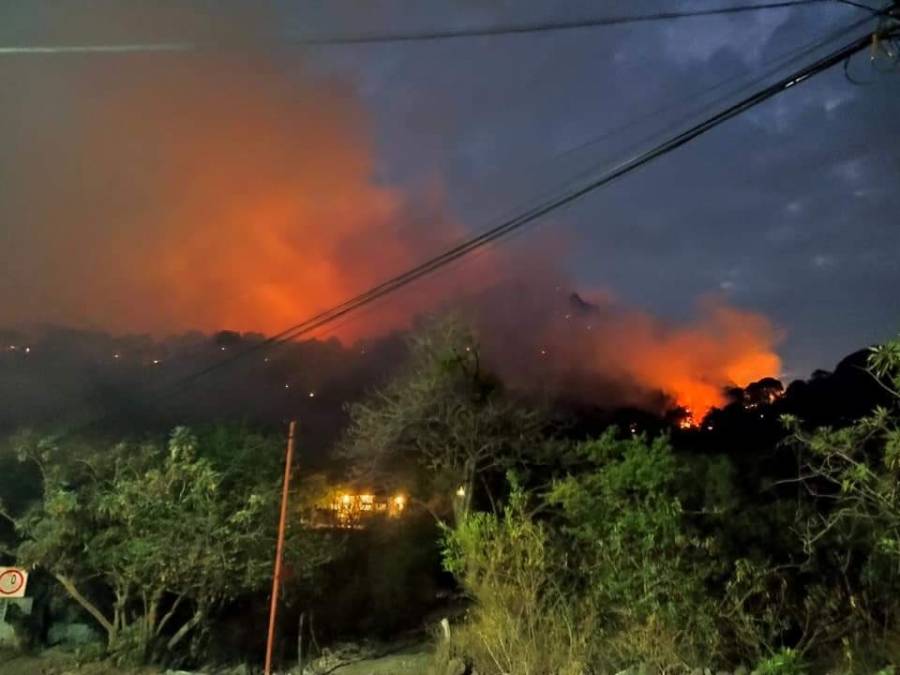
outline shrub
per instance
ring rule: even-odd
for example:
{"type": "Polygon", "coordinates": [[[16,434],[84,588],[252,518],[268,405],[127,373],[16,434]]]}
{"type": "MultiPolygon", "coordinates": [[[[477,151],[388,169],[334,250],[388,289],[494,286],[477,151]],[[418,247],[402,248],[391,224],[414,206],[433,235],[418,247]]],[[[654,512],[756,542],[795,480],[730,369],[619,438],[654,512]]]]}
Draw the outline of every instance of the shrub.
{"type": "Polygon", "coordinates": [[[513,479],[509,503],[501,515],[473,513],[445,536],[445,564],[476,602],[465,625],[458,630],[454,648],[472,658],[480,672],[555,673],[603,667],[614,669],[641,666],[657,670],[710,663],[720,657],[716,615],[718,608],[706,586],[711,571],[709,542],[690,536],[675,488],[676,460],[665,436],[649,442],[643,437],[620,439],[612,432],[576,447],[572,455],[580,470],[554,483],[544,500],[526,496],[513,479]],[[531,513],[525,506],[535,501],[531,513]]]}
{"type": "Polygon", "coordinates": [[[555,483],[547,500],[557,506],[562,550],[569,552],[573,591],[588,598],[601,624],[605,653],[618,665],[630,665],[638,662],[664,665],[708,663],[720,655],[715,617],[718,609],[707,591],[707,581],[713,569],[710,554],[712,542],[690,534],[676,488],[677,462],[667,437],[663,436],[648,441],[643,435],[621,439],[613,429],[597,439],[577,446],[574,451],[584,469],[555,483]],[[656,654],[662,645],[669,645],[664,653],[656,654]]]}
{"type": "Polygon", "coordinates": [[[753,671],[754,675],[803,675],[807,672],[799,653],[792,649],[788,648],[784,648],[759,662],[753,671]]]}
{"type": "Polygon", "coordinates": [[[576,601],[564,591],[558,571],[565,561],[557,556],[549,540],[546,527],[528,516],[525,493],[514,485],[507,508],[500,516],[484,513],[469,514],[455,529],[445,531],[445,567],[458,578],[469,595],[476,601],[464,625],[456,629],[445,656],[462,655],[474,662],[475,668],[482,673],[519,673],[523,675],[546,673],[580,673],[592,659],[593,636],[596,630],[590,605],[576,601]]]}

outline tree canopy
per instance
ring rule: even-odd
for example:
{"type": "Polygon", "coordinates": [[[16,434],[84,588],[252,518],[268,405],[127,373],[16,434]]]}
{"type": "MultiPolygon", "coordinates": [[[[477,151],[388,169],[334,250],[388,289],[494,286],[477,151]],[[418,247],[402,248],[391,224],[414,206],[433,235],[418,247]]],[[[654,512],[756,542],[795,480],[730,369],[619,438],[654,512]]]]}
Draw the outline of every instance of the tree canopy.
{"type": "MultiPolygon", "coordinates": [[[[22,539],[17,551],[18,563],[46,569],[106,631],[109,650],[123,658],[143,659],[165,657],[189,638],[198,646],[211,613],[225,602],[265,586],[270,581],[279,491],[278,475],[263,470],[251,478],[239,457],[251,447],[258,453],[260,437],[240,432],[207,436],[205,448],[191,430],[180,426],[173,431],[167,443],[123,442],[111,446],[82,443],[64,445],[27,433],[19,435],[14,444],[19,460],[37,465],[43,482],[42,498],[21,515],[6,513],[22,539]],[[225,451],[236,459],[231,472],[217,467],[215,453],[225,451]]],[[[295,572],[307,573],[330,558],[330,547],[295,526],[287,549],[295,572]]]]}

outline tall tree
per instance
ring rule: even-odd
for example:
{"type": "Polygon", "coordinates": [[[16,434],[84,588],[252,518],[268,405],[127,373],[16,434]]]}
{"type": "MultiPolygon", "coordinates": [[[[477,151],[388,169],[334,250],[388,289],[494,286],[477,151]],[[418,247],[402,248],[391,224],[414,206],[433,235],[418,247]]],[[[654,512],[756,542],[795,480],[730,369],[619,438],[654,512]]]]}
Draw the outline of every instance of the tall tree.
{"type": "Polygon", "coordinates": [[[473,333],[455,317],[435,322],[411,339],[409,363],[401,374],[366,400],[350,407],[350,425],[342,444],[343,452],[369,474],[390,478],[400,473],[409,481],[409,466],[414,464],[425,471],[424,479],[419,471],[419,489],[427,499],[439,495],[452,499],[454,516],[457,520],[471,509],[475,491],[483,489],[487,497],[492,499],[484,474],[493,471],[502,472],[526,453],[542,445],[545,419],[538,411],[515,400],[504,391],[500,383],[482,368],[477,341],[473,333]]]}

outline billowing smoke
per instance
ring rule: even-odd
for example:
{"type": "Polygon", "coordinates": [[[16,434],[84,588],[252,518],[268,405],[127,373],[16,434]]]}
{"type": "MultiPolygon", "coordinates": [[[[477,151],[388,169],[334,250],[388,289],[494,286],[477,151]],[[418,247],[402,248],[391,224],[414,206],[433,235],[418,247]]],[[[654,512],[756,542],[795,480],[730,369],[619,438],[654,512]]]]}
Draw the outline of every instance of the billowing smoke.
{"type": "MultiPolygon", "coordinates": [[[[445,219],[438,190],[412,197],[376,181],[372,139],[361,107],[346,83],[311,77],[294,58],[290,69],[277,67],[271,60],[193,54],[186,59],[156,55],[75,62],[49,81],[16,71],[39,92],[22,91],[26,99],[12,113],[7,106],[2,123],[20,129],[21,146],[2,157],[4,221],[17,224],[10,235],[17,260],[0,292],[0,322],[50,322],[161,334],[191,329],[213,331],[221,328],[272,332],[343,300],[444,247],[460,230],[445,219]]],[[[377,323],[391,323],[381,312],[377,323]]]]}
{"type": "MultiPolygon", "coordinates": [[[[195,329],[210,333],[223,329],[274,333],[335,304],[447,248],[467,232],[446,210],[439,181],[406,191],[379,181],[376,150],[366,111],[349,83],[315,73],[296,52],[287,59],[247,46],[241,50],[124,56],[10,59],[0,62],[0,84],[8,102],[0,110],[0,205],[7,257],[4,282],[0,287],[0,326],[48,323],[122,333],[148,333],[159,337],[195,329]]],[[[697,414],[722,401],[721,388],[779,373],[775,331],[764,318],[712,300],[701,303],[694,323],[673,325],[604,297],[587,303],[567,296],[571,284],[560,280],[564,246],[543,246],[518,256],[492,250],[429,282],[380,304],[333,332],[347,343],[408,325],[418,311],[436,309],[460,294],[480,296],[474,304],[486,347],[508,379],[596,400],[643,405],[662,399],[689,407],[697,414]]],[[[138,30],[150,14],[127,17],[130,30],[138,30]]],[[[150,21],[155,30],[175,25],[150,21]]]]}
{"type": "Polygon", "coordinates": [[[629,405],[659,411],[675,406],[686,408],[697,422],[713,407],[724,405],[726,387],[744,386],[761,378],[780,375],[781,363],[776,351],[781,334],[766,317],[754,312],[729,306],[720,296],[699,299],[693,317],[681,322],[665,320],[619,302],[609,293],[578,294],[562,281],[554,285],[521,281],[493,289],[475,302],[475,315],[490,362],[503,373],[505,379],[522,386],[601,405],[629,405]]]}

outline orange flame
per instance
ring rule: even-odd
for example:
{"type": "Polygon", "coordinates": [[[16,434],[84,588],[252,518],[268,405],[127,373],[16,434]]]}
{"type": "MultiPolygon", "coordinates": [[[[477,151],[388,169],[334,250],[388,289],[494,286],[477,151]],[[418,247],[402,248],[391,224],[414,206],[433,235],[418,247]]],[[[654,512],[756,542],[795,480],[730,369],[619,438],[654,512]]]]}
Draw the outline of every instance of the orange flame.
{"type": "MultiPolygon", "coordinates": [[[[377,180],[375,151],[362,106],[347,83],[306,75],[293,59],[290,70],[251,60],[235,62],[213,54],[176,61],[135,56],[110,61],[89,59],[69,61],[64,75],[21,67],[2,72],[29,101],[0,110],[0,122],[29,140],[28,152],[18,153],[3,214],[17,225],[12,243],[18,258],[6,271],[11,281],[0,286],[0,323],[50,322],[161,334],[193,329],[277,332],[445,249],[463,233],[463,227],[443,216],[441,190],[428,185],[417,200],[377,180]]],[[[711,406],[722,404],[722,388],[779,373],[780,362],[773,348],[777,335],[765,317],[707,301],[696,324],[673,327],[637,310],[625,310],[608,302],[600,308],[613,314],[562,349],[551,331],[533,330],[551,363],[568,352],[574,356],[572,369],[587,368],[663,392],[701,418],[711,406]]],[[[360,322],[339,327],[338,336],[350,338],[404,325],[415,309],[433,308],[460,277],[417,290],[362,314],[360,322]]],[[[507,259],[488,252],[467,264],[465,277],[485,286],[502,274],[507,259]]],[[[522,292],[505,305],[521,323],[522,292]]],[[[525,332],[518,326],[511,333],[518,341],[525,332]]],[[[551,257],[543,246],[538,259],[551,257]]]]}
{"type": "Polygon", "coordinates": [[[603,343],[595,353],[603,365],[609,366],[609,341],[612,337],[619,369],[643,385],[657,389],[668,395],[680,406],[691,412],[689,419],[698,423],[712,407],[724,405],[724,388],[731,386],[744,386],[763,377],[777,376],[782,365],[774,347],[780,336],[765,316],[756,313],[727,306],[721,299],[706,299],[699,304],[699,317],[693,324],[673,326],[666,325],[646,314],[633,311],[619,317],[612,336],[608,333],[599,338],[603,343]]]}

